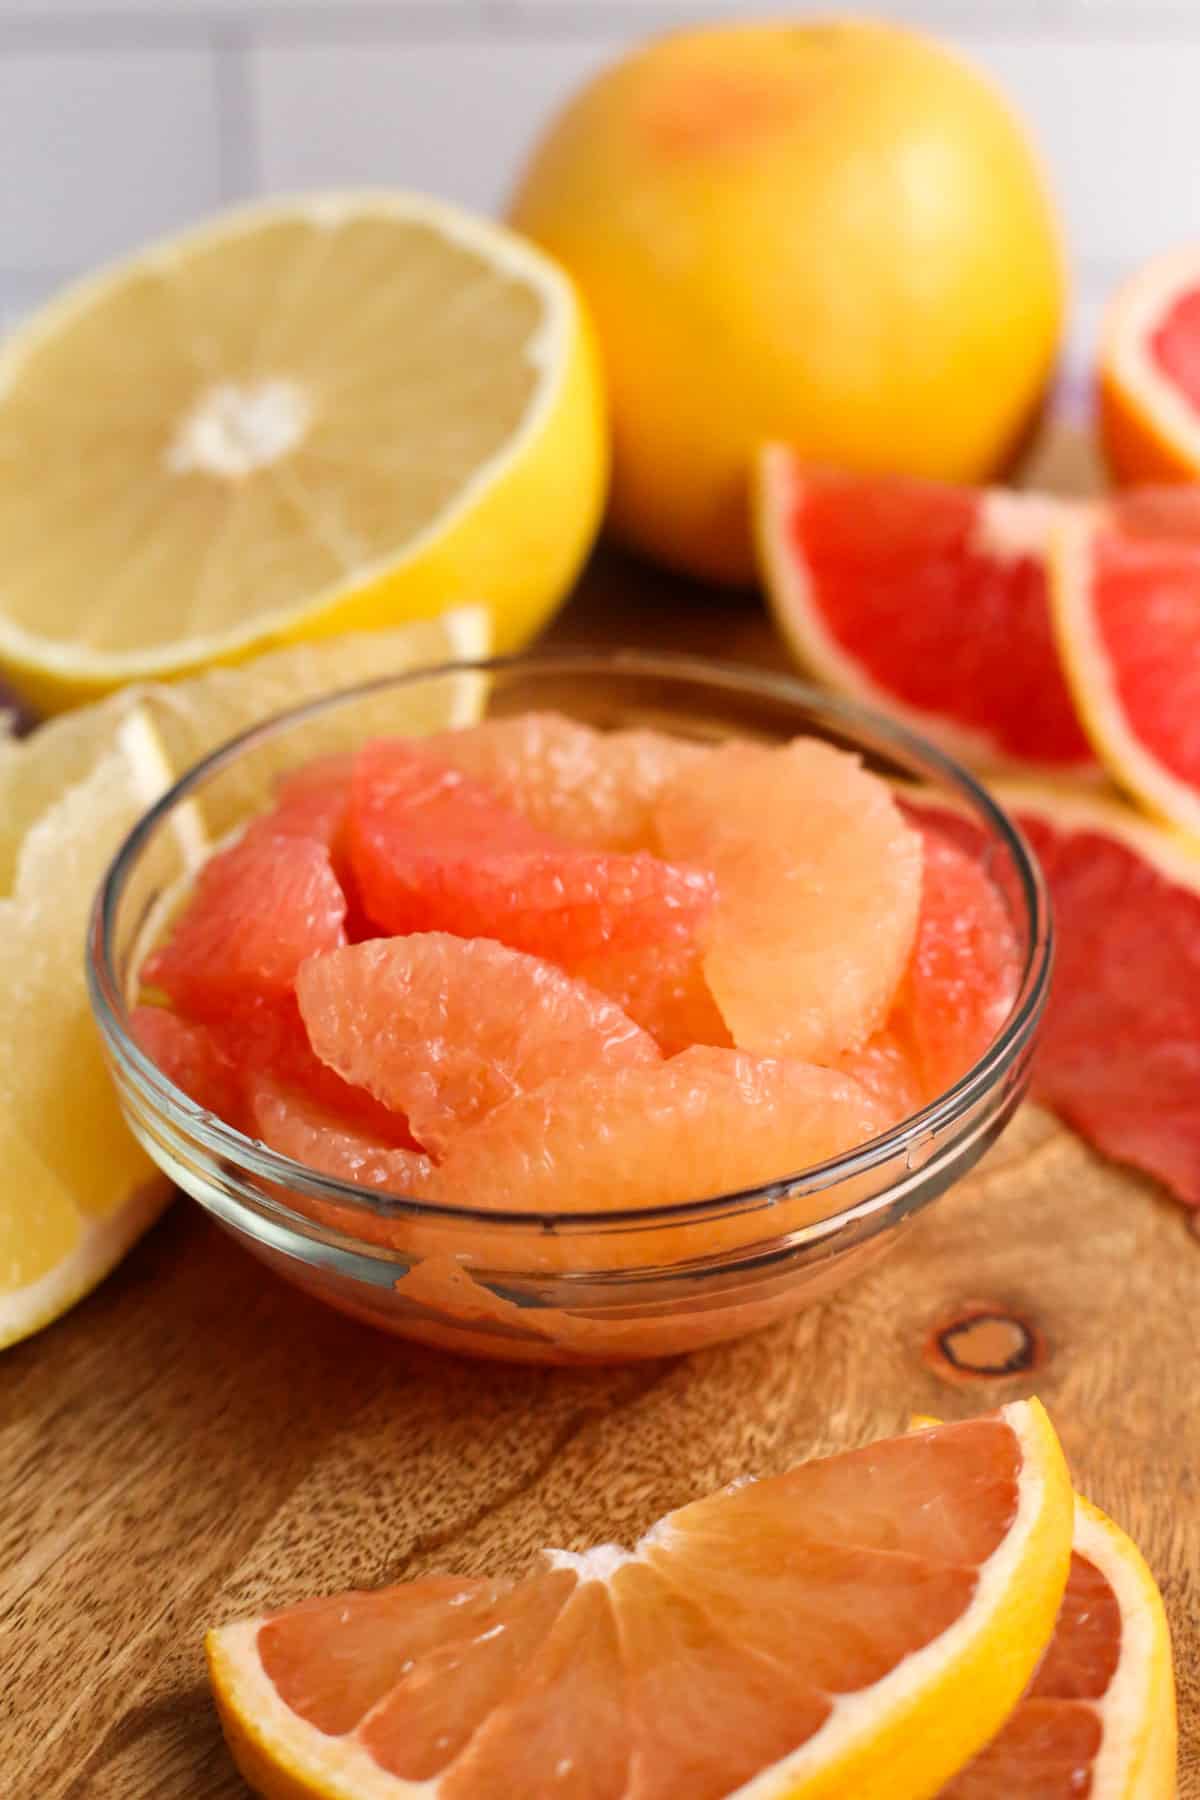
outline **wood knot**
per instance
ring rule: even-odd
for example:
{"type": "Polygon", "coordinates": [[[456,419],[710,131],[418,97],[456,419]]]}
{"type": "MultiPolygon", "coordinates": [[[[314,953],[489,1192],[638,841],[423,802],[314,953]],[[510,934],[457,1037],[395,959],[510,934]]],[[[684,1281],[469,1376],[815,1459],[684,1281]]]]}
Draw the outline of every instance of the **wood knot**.
{"type": "Polygon", "coordinates": [[[936,1326],[927,1339],[923,1358],[939,1378],[957,1385],[1017,1377],[1032,1373],[1044,1360],[1044,1342],[1038,1330],[1000,1306],[984,1303],[971,1303],[957,1307],[952,1317],[936,1326]]]}

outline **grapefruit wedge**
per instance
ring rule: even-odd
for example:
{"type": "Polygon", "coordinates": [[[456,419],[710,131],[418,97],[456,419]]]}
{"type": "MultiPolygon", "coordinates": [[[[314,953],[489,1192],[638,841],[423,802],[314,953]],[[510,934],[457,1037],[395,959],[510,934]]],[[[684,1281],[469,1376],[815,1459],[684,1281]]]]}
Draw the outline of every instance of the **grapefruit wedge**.
{"type": "Polygon", "coordinates": [[[1200,600],[1200,491],[1165,487],[1132,493],[1063,521],[1055,539],[1053,588],[1056,631],[1078,709],[1100,756],[1121,785],[1156,815],[1200,837],[1200,600]]]}
{"type": "Polygon", "coordinates": [[[1069,1476],[1051,1425],[1035,1400],[984,1418],[894,1439],[724,1491],[665,1517],[629,1552],[610,1544],[581,1554],[554,1552],[525,1580],[434,1576],[371,1593],[345,1593],[211,1631],[207,1644],[211,1679],[230,1748],[249,1785],[272,1800],[476,1800],[504,1795],[709,1800],[744,1793],[866,1800],[911,1800],[931,1795],[998,1730],[1018,1699],[1050,1636],[1068,1575],[1072,1522],[1069,1476]]]}
{"type": "Polygon", "coordinates": [[[915,728],[967,763],[1065,775],[1093,771],[1093,753],[1074,711],[1055,648],[1047,592],[1047,554],[1052,523],[1072,507],[1040,494],[946,486],[887,476],[859,476],[806,469],[785,445],[769,445],[759,455],[756,498],[760,570],[777,624],[801,666],[834,689],[883,711],[915,728]]]}
{"type": "Polygon", "coordinates": [[[1118,483],[1194,481],[1200,478],[1200,245],[1190,245],[1155,258],[1126,281],[1109,303],[1102,323],[1098,361],[1098,383],[1102,443],[1110,469],[1118,483]]]}
{"type": "Polygon", "coordinates": [[[1089,1800],[1171,1800],[1176,1791],[1176,1714],[1170,1638],[1162,1597],[1137,1547],[1108,1517],[1076,1495],[1073,1551],[1066,1589],[1051,1644],[1028,1691],[994,1741],[943,1789],[941,1800],[1013,1800],[1013,1796],[1087,1796],[1089,1800]]]}

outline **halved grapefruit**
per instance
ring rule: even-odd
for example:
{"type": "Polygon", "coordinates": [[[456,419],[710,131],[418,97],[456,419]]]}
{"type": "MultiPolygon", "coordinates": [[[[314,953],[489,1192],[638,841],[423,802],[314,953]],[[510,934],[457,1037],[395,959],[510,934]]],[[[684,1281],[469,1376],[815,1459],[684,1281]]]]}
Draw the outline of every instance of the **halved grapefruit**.
{"type": "Polygon", "coordinates": [[[1102,324],[1098,357],[1098,384],[1102,444],[1111,472],[1119,483],[1194,481],[1200,478],[1200,245],[1193,244],[1155,257],[1124,283],[1108,305],[1102,324]]]}
{"type": "Polygon", "coordinates": [[[1056,632],[1078,710],[1099,755],[1119,782],[1155,814],[1200,836],[1200,507],[1200,490],[1179,487],[1141,490],[1063,520],[1054,538],[1052,586],[1056,632]]]}
{"type": "Polygon", "coordinates": [[[802,667],[831,687],[908,723],[968,763],[1067,774],[1091,771],[1095,763],[1058,663],[1048,607],[1046,562],[1051,525],[1072,506],[1042,494],[946,486],[887,476],[860,476],[807,469],[788,447],[775,444],[760,452],[756,506],[760,569],[777,624],[802,667]]]}
{"type": "Polygon", "coordinates": [[[1200,850],[1113,800],[1033,783],[998,784],[996,796],[1014,813],[1041,860],[1053,899],[1058,929],[1055,977],[1032,1077],[1032,1093],[1105,1154],[1146,1171],[1188,1205],[1200,1206],[1200,850]]]}
{"type": "Polygon", "coordinates": [[[984,1418],[895,1439],[731,1488],[665,1517],[630,1552],[609,1544],[580,1554],[555,1552],[526,1580],[434,1576],[370,1593],[344,1593],[210,1632],[209,1669],[226,1736],[249,1785],[274,1800],[492,1799],[499,1795],[710,1800],[737,1793],[899,1800],[931,1795],[996,1732],[1020,1696],[1052,1631],[1069,1569],[1072,1511],[1069,1476],[1051,1425],[1035,1400],[984,1418]]]}

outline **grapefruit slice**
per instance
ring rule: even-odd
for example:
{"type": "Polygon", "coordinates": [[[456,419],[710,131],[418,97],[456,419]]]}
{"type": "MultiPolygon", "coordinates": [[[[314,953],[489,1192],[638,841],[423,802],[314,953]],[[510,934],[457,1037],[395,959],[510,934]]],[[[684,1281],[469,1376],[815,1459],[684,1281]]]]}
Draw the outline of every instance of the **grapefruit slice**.
{"type": "Polygon", "coordinates": [[[236,1065],[215,1033],[202,1023],[185,1019],[165,1006],[136,1006],[130,1014],[129,1031],[141,1050],[177,1087],[199,1106],[229,1124],[240,1125],[243,1115],[241,1083],[236,1065]]]}
{"type": "Polygon", "coordinates": [[[272,1800],[492,1799],[501,1794],[717,1800],[736,1792],[893,1800],[931,1794],[994,1734],[1019,1697],[1050,1635],[1068,1572],[1072,1519],[1069,1477],[1054,1432],[1036,1400],[988,1417],[877,1444],[727,1489],[664,1518],[630,1552],[609,1544],[581,1554],[550,1552],[543,1568],[521,1580],[435,1576],[370,1593],[345,1593],[220,1628],[207,1636],[209,1670],[226,1737],[246,1781],[272,1800]]]}
{"type": "Polygon", "coordinates": [[[582,960],[572,968],[576,976],[613,999],[619,1007],[654,1037],[668,1056],[695,1044],[732,1047],[731,1037],[705,978],[702,957],[694,944],[666,944],[638,950],[610,952],[582,960]]]}
{"type": "Polygon", "coordinates": [[[531,636],[566,592],[600,522],[607,464],[600,372],[591,335],[572,284],[549,258],[501,227],[434,200],[378,190],[275,200],[205,224],[73,287],[5,341],[0,363],[0,527],[7,550],[0,614],[0,660],[15,686],[41,710],[55,710],[133,680],[169,677],[280,642],[383,627],[438,613],[450,595],[486,593],[499,648],[514,649],[531,636]]]}
{"type": "Polygon", "coordinates": [[[550,834],[591,848],[625,851],[657,848],[652,819],[654,804],[666,781],[703,758],[706,747],[652,730],[634,729],[603,733],[554,712],[530,712],[511,718],[489,719],[466,729],[440,734],[426,743],[428,753],[484,782],[508,805],[550,834]]]}
{"type": "Polygon", "coordinates": [[[1158,816],[1200,836],[1200,741],[1195,724],[1200,702],[1200,493],[1183,488],[1150,490],[1124,496],[1066,522],[1056,541],[1053,582],[1056,624],[1064,660],[1080,712],[1100,756],[1119,783],[1158,816]]]}
{"type": "Polygon", "coordinates": [[[689,940],[714,901],[714,880],[703,868],[677,868],[644,851],[629,855],[588,851],[555,839],[498,799],[489,787],[395,739],[368,744],[356,759],[346,831],[352,867],[366,912],[390,933],[448,931],[463,937],[493,937],[516,948],[565,964],[604,950],[689,940]]]}
{"type": "Polygon", "coordinates": [[[732,743],[709,752],[700,783],[686,771],[667,785],[656,809],[656,827],[666,856],[715,873],[719,898],[701,932],[705,977],[736,1045],[763,1055],[790,1055],[824,1063],[862,1045],[885,1020],[913,945],[920,901],[921,837],[905,822],[885,782],[861,768],[856,758],[812,738],[775,749],[732,743]]]}
{"type": "Polygon", "coordinates": [[[788,447],[771,444],[760,455],[756,504],[760,568],[777,624],[800,665],[831,687],[903,721],[968,763],[1067,774],[1094,770],[1093,752],[1077,719],[1058,659],[1047,595],[1047,556],[1052,523],[1070,511],[1069,503],[1032,493],[951,487],[888,476],[859,476],[806,469],[788,447]]]}
{"type": "Polygon", "coordinates": [[[1058,922],[1054,981],[1032,1074],[1032,1096],[1053,1110],[1103,1153],[1151,1174],[1189,1206],[1200,1203],[1200,851],[1115,801],[1035,783],[1000,783],[995,796],[1015,815],[1042,862],[1058,922]]]}
{"type": "MultiPolygon", "coordinates": [[[[433,1170],[432,1159],[418,1150],[381,1142],[302,1092],[263,1072],[248,1077],[247,1096],[249,1119],[254,1132],[269,1148],[334,1178],[394,1194],[419,1196],[429,1189],[433,1170]]],[[[378,1236],[371,1221],[354,1216],[349,1228],[359,1236],[378,1236]]]]}
{"type": "Polygon", "coordinates": [[[648,1067],[662,1060],[654,1040],[608,999],[549,963],[492,941],[432,933],[362,943],[309,959],[297,976],[297,996],[308,1036],[318,1056],[345,1080],[370,1092],[382,1104],[405,1114],[419,1143],[441,1156],[460,1133],[512,1097],[551,1079],[590,1069],[648,1067]]]}
{"type": "Polygon", "coordinates": [[[1028,1691],[993,1742],[942,1790],[941,1800],[1012,1800],[1012,1796],[1088,1796],[1088,1800],[1171,1800],[1176,1791],[1176,1715],[1170,1637],[1161,1595],[1137,1547],[1114,1523],[1087,1501],[1076,1495],[1073,1549],[1067,1585],[1052,1641],[1028,1691]]]}
{"type": "Polygon", "coordinates": [[[166,993],[180,1009],[198,1016],[220,1017],[230,1005],[254,994],[280,999],[290,991],[300,964],[309,956],[345,943],[346,898],[333,872],[328,849],[308,837],[252,833],[246,839],[212,857],[202,868],[193,894],[165,943],[147,956],[140,972],[143,984],[166,993]]]}
{"type": "Polygon", "coordinates": [[[1098,358],[1101,439],[1110,470],[1119,483],[1188,482],[1200,479],[1200,247],[1193,245],[1158,256],[1129,278],[1110,301],[1102,322],[1098,358]]]}

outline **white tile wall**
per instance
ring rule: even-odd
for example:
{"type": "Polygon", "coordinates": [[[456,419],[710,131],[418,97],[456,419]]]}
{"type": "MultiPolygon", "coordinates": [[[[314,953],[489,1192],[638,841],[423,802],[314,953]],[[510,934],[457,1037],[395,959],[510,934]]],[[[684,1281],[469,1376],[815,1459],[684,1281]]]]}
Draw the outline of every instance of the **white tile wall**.
{"type": "MultiPolygon", "coordinates": [[[[61,277],[244,193],[327,183],[381,181],[431,188],[481,208],[500,205],[540,120],[600,61],[651,28],[735,12],[828,10],[830,5],[765,0],[257,0],[0,0],[0,319],[21,312],[61,277]]],[[[868,7],[942,32],[991,70],[1026,116],[1044,149],[1068,225],[1086,316],[1120,268],[1168,243],[1200,233],[1200,0],[876,0],[868,7]]]]}

